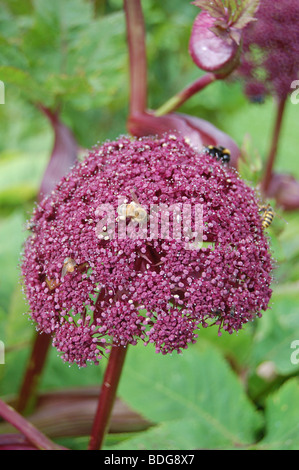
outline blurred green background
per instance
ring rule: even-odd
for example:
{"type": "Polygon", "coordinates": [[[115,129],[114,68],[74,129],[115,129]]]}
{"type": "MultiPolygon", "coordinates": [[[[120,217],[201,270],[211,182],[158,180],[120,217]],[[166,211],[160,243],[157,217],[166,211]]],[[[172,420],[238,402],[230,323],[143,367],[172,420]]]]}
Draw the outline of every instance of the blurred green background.
{"type": "MultiPolygon", "coordinates": [[[[53,0],[49,2],[45,0],[0,0],[0,79],[5,83],[5,104],[0,105],[0,340],[5,344],[5,364],[0,364],[0,396],[5,397],[18,392],[30,352],[30,345],[35,329],[25,314],[28,310],[19,282],[19,265],[23,242],[26,236],[25,224],[34,206],[40,183],[53,146],[53,134],[50,124],[38,108],[39,103],[49,107],[59,107],[61,120],[70,127],[82,149],[125,133],[128,108],[128,63],[124,17],[121,0],[53,0]]],[[[140,345],[129,349],[118,395],[132,407],[156,425],[145,432],[108,436],[105,447],[111,449],[175,449],[216,448],[299,449],[299,389],[298,385],[299,355],[291,346],[299,337],[299,219],[298,212],[278,214],[269,230],[276,266],[271,307],[262,318],[247,326],[237,334],[217,337],[217,329],[200,330],[198,342],[179,356],[175,354],[168,357],[156,355],[151,348],[140,345]]],[[[147,34],[149,89],[149,108],[156,108],[201,74],[188,56],[188,44],[192,23],[199,9],[184,0],[148,0],[143,2],[147,34]]],[[[242,93],[242,85],[237,82],[220,82],[212,85],[185,104],[180,110],[208,120],[232,136],[240,146],[248,142],[251,156],[259,155],[263,161],[270,145],[274,114],[274,103],[270,98],[263,105],[249,103],[242,93]]],[[[76,385],[100,384],[105,363],[83,369],[63,364],[52,348],[42,377],[41,390],[49,390],[76,385]]],[[[299,106],[288,101],[276,169],[299,177],[298,154],[298,132],[299,106]]],[[[64,441],[72,448],[86,448],[87,437],[64,441]]],[[[255,176],[248,183],[256,184],[255,176]]]]}

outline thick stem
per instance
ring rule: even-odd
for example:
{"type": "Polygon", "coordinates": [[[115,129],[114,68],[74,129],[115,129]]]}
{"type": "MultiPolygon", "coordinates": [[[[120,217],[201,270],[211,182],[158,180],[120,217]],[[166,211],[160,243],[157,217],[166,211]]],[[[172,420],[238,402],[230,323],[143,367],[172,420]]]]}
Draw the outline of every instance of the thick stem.
{"type": "Polygon", "coordinates": [[[61,449],[65,450],[66,449],[56,444],[50,440],[15,410],[0,399],[0,416],[9,423],[21,432],[27,439],[31,443],[37,448],[41,450],[56,450],[61,449]]]}
{"type": "Polygon", "coordinates": [[[88,450],[97,450],[101,449],[105,435],[108,429],[112,410],[116,395],[116,393],[122,370],[127,350],[127,347],[119,346],[112,346],[108,362],[100,392],[97,408],[93,424],[88,450]]]}
{"type": "MultiPolygon", "coordinates": [[[[47,193],[48,195],[61,178],[67,173],[77,160],[77,143],[70,129],[61,122],[59,118],[59,110],[54,111],[38,103],[38,109],[50,120],[54,135],[54,143],[51,156],[49,162],[42,179],[38,196],[39,203],[47,193]]],[[[18,411],[27,413],[32,407],[36,397],[37,387],[51,341],[51,336],[45,333],[41,333],[36,336],[34,342],[32,351],[24,378],[19,397],[17,407],[18,411]]]]}
{"type": "Polygon", "coordinates": [[[161,116],[172,112],[175,110],[191,97],[195,94],[200,91],[208,85],[216,80],[218,78],[212,73],[207,73],[191,84],[185,88],[180,92],[170,99],[159,108],[155,112],[155,116],[161,116]]]}
{"type": "Polygon", "coordinates": [[[16,408],[21,413],[28,413],[34,406],[37,395],[37,390],[39,381],[44,365],[51,341],[51,335],[44,333],[37,333],[35,337],[33,348],[31,354],[20,391],[16,408]]]}
{"type": "Polygon", "coordinates": [[[266,163],[266,167],[263,179],[261,185],[262,192],[266,193],[272,179],[274,163],[276,158],[277,154],[279,139],[281,134],[283,118],[286,104],[286,98],[280,98],[277,103],[277,109],[271,145],[266,163]]]}
{"type": "Polygon", "coordinates": [[[127,29],[127,35],[129,54],[130,80],[130,107],[129,111],[130,115],[142,113],[146,110],[147,104],[147,64],[146,57],[145,34],[145,27],[141,4],[141,0],[124,0],[124,5],[127,29]]]}

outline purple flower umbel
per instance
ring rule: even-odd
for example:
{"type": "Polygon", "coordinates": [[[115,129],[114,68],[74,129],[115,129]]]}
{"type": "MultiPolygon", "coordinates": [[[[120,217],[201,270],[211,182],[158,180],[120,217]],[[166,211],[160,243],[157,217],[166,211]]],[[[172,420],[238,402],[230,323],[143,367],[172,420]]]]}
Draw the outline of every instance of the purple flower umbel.
{"type": "Polygon", "coordinates": [[[257,21],[251,23],[244,29],[243,44],[244,51],[241,66],[239,70],[245,78],[246,84],[246,93],[250,98],[254,100],[262,98],[265,94],[271,94],[283,99],[292,91],[290,87],[292,81],[298,78],[299,68],[299,4],[298,0],[281,0],[277,1],[267,0],[261,0],[259,9],[256,15],[257,21]]]}
{"type": "Polygon", "coordinates": [[[25,288],[31,311],[31,317],[37,324],[39,330],[53,334],[54,344],[67,362],[75,362],[82,366],[88,361],[96,363],[104,353],[109,351],[111,340],[118,345],[136,344],[138,338],[155,344],[157,352],[169,353],[175,350],[180,351],[196,340],[198,327],[216,323],[218,327],[231,333],[266,310],[271,296],[271,279],[272,263],[267,240],[263,232],[257,199],[254,191],[239,178],[238,173],[204,151],[198,152],[182,138],[174,135],[156,139],[150,137],[138,139],[123,137],[114,142],[108,142],[92,150],[83,162],[79,163],[37,207],[30,222],[32,232],[25,245],[22,266],[25,288]],[[181,220],[177,215],[170,215],[170,236],[153,237],[149,229],[150,206],[189,207],[201,206],[203,210],[203,244],[190,248],[186,243],[191,235],[171,236],[175,221],[181,220]],[[132,223],[136,230],[129,236],[119,236],[118,227],[127,229],[132,223]],[[120,198],[125,198],[126,205],[119,205],[120,198]]]}

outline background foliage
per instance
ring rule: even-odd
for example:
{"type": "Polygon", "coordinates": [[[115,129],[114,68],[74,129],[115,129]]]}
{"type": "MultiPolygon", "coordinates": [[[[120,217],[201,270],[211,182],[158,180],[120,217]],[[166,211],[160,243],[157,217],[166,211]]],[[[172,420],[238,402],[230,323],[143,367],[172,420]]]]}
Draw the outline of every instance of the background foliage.
{"type": "MultiPolygon", "coordinates": [[[[0,5],[0,78],[5,84],[5,105],[0,105],[0,336],[5,345],[5,364],[0,366],[0,397],[17,393],[30,350],[34,327],[25,315],[27,311],[19,281],[19,264],[23,241],[26,236],[25,223],[34,205],[42,176],[52,150],[53,136],[49,123],[37,108],[39,104],[60,109],[62,121],[69,126],[83,149],[126,132],[126,120],[128,108],[128,71],[125,26],[121,0],[53,0],[49,2],[45,0],[1,0],[0,5]]],[[[276,265],[272,308],[259,320],[246,326],[238,335],[217,337],[217,329],[200,330],[198,342],[180,356],[163,357],[140,345],[129,349],[118,395],[156,425],[141,433],[107,436],[106,449],[171,449],[218,448],[295,449],[299,447],[299,413],[298,358],[290,345],[299,338],[299,244],[298,240],[299,224],[298,212],[280,213],[269,230],[276,265]]],[[[143,1],[146,22],[149,72],[149,108],[158,107],[179,90],[201,74],[192,62],[187,52],[191,27],[198,10],[186,0],[143,1]]],[[[263,160],[270,144],[274,106],[271,98],[263,104],[251,104],[243,96],[241,83],[232,81],[215,83],[185,104],[180,110],[209,120],[234,138],[239,145],[248,148],[251,162],[259,164],[259,157],[263,160]]],[[[82,369],[64,364],[53,349],[43,375],[41,389],[46,390],[76,385],[99,384],[104,365],[82,369]]],[[[299,177],[299,168],[297,164],[299,106],[288,102],[276,169],[299,177]]],[[[87,441],[82,438],[66,442],[71,448],[84,448],[87,441]]],[[[250,183],[256,184],[256,176],[247,172],[250,183]]]]}

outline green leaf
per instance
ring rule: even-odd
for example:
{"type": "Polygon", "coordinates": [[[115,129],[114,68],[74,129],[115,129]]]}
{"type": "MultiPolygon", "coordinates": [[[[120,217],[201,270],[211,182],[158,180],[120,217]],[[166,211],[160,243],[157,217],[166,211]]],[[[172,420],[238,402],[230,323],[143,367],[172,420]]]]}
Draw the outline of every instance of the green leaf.
{"type": "Polygon", "coordinates": [[[291,360],[293,351],[291,346],[294,341],[299,339],[299,324],[298,307],[299,301],[298,284],[293,284],[290,289],[274,292],[272,299],[272,308],[264,313],[263,317],[257,322],[257,326],[252,353],[252,359],[253,363],[258,364],[265,361],[271,361],[277,373],[284,375],[296,373],[298,371],[299,365],[291,360]]]}
{"type": "Polygon", "coordinates": [[[217,19],[215,23],[216,28],[210,28],[217,34],[218,27],[221,29],[233,28],[234,30],[238,29],[241,30],[249,23],[255,19],[254,16],[259,6],[260,0],[215,0],[212,2],[209,0],[197,0],[192,3],[209,13],[213,17],[217,19]]]}
{"type": "Polygon", "coordinates": [[[5,329],[5,335],[4,337],[7,350],[15,351],[29,345],[33,335],[34,329],[28,316],[24,315],[24,314],[28,313],[29,309],[27,302],[21,286],[21,282],[17,282],[11,296],[10,301],[5,329]]]}
{"type": "MultiPolygon", "coordinates": [[[[246,397],[241,384],[221,355],[214,350],[212,346],[200,352],[194,348],[190,348],[182,355],[165,356],[157,355],[151,347],[145,348],[138,346],[130,349],[120,385],[120,394],[125,401],[151,421],[166,429],[166,440],[171,435],[171,445],[179,449],[190,444],[191,448],[233,448],[237,446],[245,446],[255,441],[255,434],[261,423],[259,415],[246,397]],[[185,439],[188,434],[193,436],[191,441],[185,439]],[[185,434],[188,427],[189,433],[185,434]]],[[[145,448],[150,448],[145,433],[141,433],[141,439],[145,448]]],[[[153,429],[149,433],[159,433],[159,429],[153,429]]]]}
{"type": "Polygon", "coordinates": [[[15,20],[14,16],[11,12],[10,10],[11,4],[12,2],[10,0],[9,5],[5,5],[5,2],[1,2],[0,17],[0,27],[1,35],[5,38],[14,38],[19,34],[20,30],[18,22],[14,21],[15,20]]]}
{"type": "Polygon", "coordinates": [[[193,2],[192,3],[203,10],[207,12],[212,16],[216,18],[220,18],[224,16],[225,14],[225,10],[223,2],[220,0],[216,0],[212,2],[209,0],[197,0],[193,2]]]}
{"type": "Polygon", "coordinates": [[[134,449],[141,450],[179,450],[202,449],[210,449],[212,445],[212,441],[209,433],[205,433],[205,429],[201,429],[201,423],[198,423],[195,419],[185,418],[177,420],[167,421],[152,427],[148,430],[138,434],[133,437],[127,435],[123,441],[115,445],[106,445],[105,449],[126,450],[130,450],[134,449]]]}
{"type": "Polygon", "coordinates": [[[92,94],[93,90],[86,76],[72,76],[64,74],[53,74],[49,75],[44,83],[45,88],[51,93],[60,98],[64,100],[70,99],[74,97],[78,97],[82,94],[92,94]]]}
{"type": "Polygon", "coordinates": [[[29,155],[25,153],[15,152],[0,153],[0,205],[14,205],[22,203],[35,197],[38,190],[43,172],[48,159],[46,154],[33,153],[29,155]]]}
{"type": "Polygon", "coordinates": [[[83,0],[67,0],[63,2],[56,0],[50,2],[43,0],[35,0],[33,14],[24,21],[24,17],[15,16],[11,15],[12,21],[18,25],[14,35],[5,38],[0,36],[0,79],[7,85],[12,85],[22,92],[24,98],[34,103],[42,103],[46,106],[54,109],[63,103],[70,101],[79,109],[89,109],[100,105],[105,106],[115,100],[115,95],[123,92],[124,81],[127,77],[127,48],[125,38],[125,24],[123,12],[112,13],[103,17],[93,17],[92,4],[83,0]]]}
{"type": "Polygon", "coordinates": [[[20,49],[16,45],[13,39],[11,42],[6,38],[0,35],[0,60],[1,66],[8,66],[26,69],[28,68],[28,62],[26,58],[20,49]]]}
{"type": "Polygon", "coordinates": [[[45,96],[46,96],[44,87],[36,82],[32,75],[26,71],[16,67],[4,65],[0,66],[0,78],[4,83],[6,87],[10,84],[17,88],[19,90],[26,94],[26,99],[33,102],[45,102],[45,96]]]}
{"type": "Polygon", "coordinates": [[[243,29],[246,25],[255,20],[255,18],[254,17],[258,9],[260,2],[260,0],[243,0],[232,15],[232,19],[234,27],[235,28],[239,29],[243,29]]]}
{"type": "Polygon", "coordinates": [[[5,219],[0,221],[0,265],[2,268],[0,272],[0,306],[4,308],[7,311],[9,307],[11,297],[14,291],[15,287],[19,280],[20,273],[19,268],[20,254],[25,235],[23,227],[24,225],[24,218],[22,212],[17,211],[5,219]]]}
{"type": "Polygon", "coordinates": [[[88,25],[92,18],[92,4],[81,0],[65,0],[62,2],[59,0],[52,0],[50,3],[46,0],[34,0],[33,3],[35,12],[39,22],[49,27],[55,27],[59,26],[64,29],[73,28],[83,25],[88,25]]]}
{"type": "Polygon", "coordinates": [[[299,444],[299,386],[298,379],[294,378],[287,381],[284,385],[280,387],[278,391],[272,395],[267,399],[265,415],[266,433],[264,438],[254,448],[258,450],[298,450],[299,444]]]}

